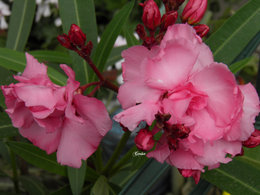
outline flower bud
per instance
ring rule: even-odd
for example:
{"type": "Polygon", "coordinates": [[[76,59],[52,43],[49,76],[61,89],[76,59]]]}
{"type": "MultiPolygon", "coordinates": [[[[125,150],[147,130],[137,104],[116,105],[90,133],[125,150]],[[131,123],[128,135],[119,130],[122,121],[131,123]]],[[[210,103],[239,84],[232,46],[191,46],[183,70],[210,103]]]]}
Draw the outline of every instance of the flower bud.
{"type": "Polygon", "coordinates": [[[172,11],[174,10],[178,10],[179,6],[186,0],[163,0],[163,2],[165,6],[166,12],[172,11]]]}
{"type": "Polygon", "coordinates": [[[141,40],[145,40],[147,36],[146,32],[143,25],[142,24],[138,24],[136,28],[136,31],[141,40]]]}
{"type": "Polygon", "coordinates": [[[202,39],[202,37],[206,36],[209,31],[209,27],[207,25],[203,24],[198,24],[200,25],[197,25],[193,27],[196,31],[197,35],[199,35],[202,39]]]}
{"type": "Polygon", "coordinates": [[[82,49],[82,53],[86,56],[90,56],[93,46],[93,44],[90,40],[87,44],[88,45],[83,46],[82,49]]]}
{"type": "Polygon", "coordinates": [[[77,46],[82,47],[85,43],[86,39],[86,35],[84,34],[80,28],[80,27],[75,24],[72,24],[70,28],[69,33],[68,33],[70,41],[77,46]]]}
{"type": "Polygon", "coordinates": [[[57,38],[57,39],[63,47],[67,48],[68,49],[73,49],[74,48],[71,43],[69,38],[68,35],[64,34],[63,35],[59,35],[57,38]]]}
{"type": "Polygon", "coordinates": [[[169,26],[173,25],[176,21],[178,16],[178,12],[176,11],[169,11],[171,12],[166,12],[168,13],[164,14],[161,20],[161,29],[162,31],[166,31],[168,27],[169,26]]]}
{"type": "Polygon", "coordinates": [[[143,6],[143,14],[142,19],[144,24],[149,30],[153,31],[157,28],[156,27],[160,25],[161,19],[161,15],[159,9],[157,5],[154,1],[155,0],[148,0],[141,4],[139,5],[143,6]]]}
{"type": "Polygon", "coordinates": [[[184,23],[186,22],[192,25],[197,23],[201,20],[205,13],[207,6],[207,0],[189,0],[189,1],[185,7],[182,13],[182,22],[184,23]]]}
{"type": "Polygon", "coordinates": [[[152,132],[146,129],[141,129],[138,133],[136,137],[135,138],[135,143],[138,149],[144,151],[148,151],[152,149],[155,143],[155,141],[154,141],[152,132]]]}
{"type": "Polygon", "coordinates": [[[198,184],[198,183],[200,179],[201,171],[197,170],[187,169],[178,169],[179,171],[182,175],[182,176],[187,177],[191,177],[191,176],[193,177],[196,184],[198,184]]]}
{"type": "Polygon", "coordinates": [[[249,140],[247,140],[243,142],[243,146],[250,148],[253,148],[259,145],[260,145],[260,131],[256,129],[255,130],[248,139],[249,140]]]}

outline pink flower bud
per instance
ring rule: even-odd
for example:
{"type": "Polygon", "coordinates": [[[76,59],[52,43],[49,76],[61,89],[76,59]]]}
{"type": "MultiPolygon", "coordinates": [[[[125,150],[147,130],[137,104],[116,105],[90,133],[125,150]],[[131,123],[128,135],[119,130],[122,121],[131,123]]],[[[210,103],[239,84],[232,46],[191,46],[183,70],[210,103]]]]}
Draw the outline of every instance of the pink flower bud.
{"type": "Polygon", "coordinates": [[[205,13],[207,6],[207,0],[189,0],[189,1],[185,7],[182,13],[182,20],[184,24],[186,22],[192,25],[197,23],[201,20],[205,13]]]}
{"type": "Polygon", "coordinates": [[[161,29],[162,31],[166,31],[168,27],[169,26],[173,25],[176,21],[178,16],[178,12],[176,11],[169,11],[171,12],[166,12],[168,13],[164,14],[161,20],[161,29]]]}
{"type": "Polygon", "coordinates": [[[138,149],[144,151],[148,151],[152,149],[155,143],[155,141],[154,141],[152,132],[147,130],[148,129],[141,129],[138,133],[136,137],[135,138],[135,143],[138,149]]]}
{"type": "Polygon", "coordinates": [[[207,25],[203,24],[198,24],[200,25],[197,25],[193,27],[196,31],[197,35],[199,35],[202,39],[202,37],[206,36],[209,31],[209,27],[207,25]]]}
{"type": "Polygon", "coordinates": [[[154,1],[155,0],[148,0],[141,4],[139,5],[143,6],[143,14],[142,19],[144,24],[149,30],[153,31],[157,28],[156,27],[160,25],[161,19],[161,15],[159,9],[157,5],[154,1]]]}
{"type": "Polygon", "coordinates": [[[255,130],[251,135],[248,140],[247,140],[243,142],[243,146],[250,148],[253,148],[259,145],[260,145],[260,131],[256,129],[255,130]]]}
{"type": "Polygon", "coordinates": [[[201,171],[197,170],[187,169],[178,169],[181,174],[185,177],[191,177],[191,176],[193,177],[196,184],[198,184],[198,183],[200,179],[201,171]]]}
{"type": "Polygon", "coordinates": [[[68,49],[73,49],[73,47],[68,36],[69,35],[64,34],[63,35],[59,35],[57,38],[57,39],[63,47],[67,48],[68,49]]]}
{"type": "Polygon", "coordinates": [[[86,40],[86,36],[82,31],[79,26],[75,25],[77,24],[72,24],[70,28],[69,33],[68,33],[70,41],[77,46],[81,46],[80,47],[84,45],[86,40]]]}

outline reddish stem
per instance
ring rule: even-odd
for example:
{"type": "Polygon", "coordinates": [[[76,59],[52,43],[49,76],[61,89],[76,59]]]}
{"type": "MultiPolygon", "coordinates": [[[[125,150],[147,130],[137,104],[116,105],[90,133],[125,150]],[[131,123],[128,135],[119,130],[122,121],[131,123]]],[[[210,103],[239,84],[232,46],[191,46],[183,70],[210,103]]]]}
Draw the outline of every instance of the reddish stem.
{"type": "Polygon", "coordinates": [[[80,88],[82,91],[83,92],[89,87],[95,85],[99,85],[102,83],[99,81],[95,82],[94,82],[86,84],[80,87],[80,88]]]}

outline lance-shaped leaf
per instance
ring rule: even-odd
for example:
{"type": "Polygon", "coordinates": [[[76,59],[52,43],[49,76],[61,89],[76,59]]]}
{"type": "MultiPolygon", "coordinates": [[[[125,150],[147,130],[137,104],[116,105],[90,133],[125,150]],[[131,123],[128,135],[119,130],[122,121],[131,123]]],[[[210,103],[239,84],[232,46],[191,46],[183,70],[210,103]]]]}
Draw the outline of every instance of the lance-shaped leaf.
{"type": "Polygon", "coordinates": [[[14,128],[10,119],[6,113],[4,112],[0,112],[0,138],[10,137],[14,136],[19,135],[18,130],[15,128],[14,128]]]}
{"type": "Polygon", "coordinates": [[[64,176],[66,176],[66,167],[64,166],[59,165],[56,160],[56,156],[55,154],[47,155],[46,152],[31,144],[19,142],[15,142],[9,141],[7,143],[11,150],[16,154],[21,157],[29,163],[35,166],[43,169],[50,172],[58,174],[64,176]]]}
{"type": "Polygon", "coordinates": [[[222,62],[226,64],[230,64],[240,53],[246,46],[251,39],[260,31],[260,27],[259,23],[260,19],[260,0],[251,0],[238,11],[219,28],[216,32],[209,37],[206,42],[211,49],[214,55],[215,61],[222,62]]]}
{"type": "Polygon", "coordinates": [[[23,186],[27,192],[31,195],[46,195],[48,194],[48,190],[46,188],[40,181],[35,178],[28,176],[20,176],[19,178],[23,186]]]}
{"type": "Polygon", "coordinates": [[[71,167],[69,167],[67,168],[69,181],[70,183],[70,187],[73,194],[74,195],[80,195],[82,191],[82,188],[84,183],[86,171],[86,162],[84,161],[82,161],[82,165],[79,169],[71,167]]]}
{"type": "MultiPolygon", "coordinates": [[[[102,72],[104,70],[106,62],[110,54],[116,40],[118,36],[129,16],[134,6],[135,2],[134,0],[133,0],[127,4],[116,14],[108,25],[103,33],[99,44],[98,45],[93,57],[93,60],[98,69],[102,72]]],[[[90,81],[94,81],[95,75],[93,75],[90,81]]]]}
{"type": "MultiPolygon", "coordinates": [[[[68,33],[68,32],[70,28],[71,24],[77,24],[87,36],[87,41],[92,41],[94,48],[95,49],[97,42],[97,31],[95,11],[94,2],[93,0],[59,0],[59,10],[62,21],[62,24],[64,33],[68,33]]],[[[76,74],[76,79],[82,83],[86,83],[89,82],[89,77],[92,72],[90,72],[87,63],[80,57],[74,52],[70,52],[73,62],[73,68],[76,74]]]]}
{"type": "Polygon", "coordinates": [[[6,47],[15,50],[19,51],[23,51],[27,42],[31,29],[34,17],[36,4],[35,1],[29,0],[20,0],[18,1],[14,1],[12,7],[12,12],[9,25],[7,42],[6,43],[6,47]]]}

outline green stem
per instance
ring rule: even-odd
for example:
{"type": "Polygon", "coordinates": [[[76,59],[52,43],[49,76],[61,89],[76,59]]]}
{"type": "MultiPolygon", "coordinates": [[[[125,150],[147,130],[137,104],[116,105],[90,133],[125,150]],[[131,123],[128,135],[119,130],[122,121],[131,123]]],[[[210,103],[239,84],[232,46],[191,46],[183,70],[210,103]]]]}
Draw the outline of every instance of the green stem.
{"type": "Polygon", "coordinates": [[[118,158],[127,142],[131,134],[131,132],[130,131],[126,131],[122,137],[114,152],[108,162],[105,167],[102,171],[102,174],[106,175],[110,174],[109,173],[112,169],[112,167],[118,158]]]}
{"type": "Polygon", "coordinates": [[[12,165],[13,179],[12,177],[15,189],[15,191],[18,195],[19,191],[19,187],[18,178],[17,170],[16,161],[16,157],[14,153],[12,153],[14,152],[10,150],[11,164],[12,165]]]}

